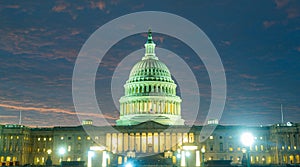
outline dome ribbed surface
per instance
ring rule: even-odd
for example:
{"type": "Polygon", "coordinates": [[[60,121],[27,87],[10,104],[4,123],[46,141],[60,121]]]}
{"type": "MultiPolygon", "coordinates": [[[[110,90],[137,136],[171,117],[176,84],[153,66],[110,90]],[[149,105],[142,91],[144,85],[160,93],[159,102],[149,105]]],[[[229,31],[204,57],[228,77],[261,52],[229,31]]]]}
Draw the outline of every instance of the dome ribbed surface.
{"type": "Polygon", "coordinates": [[[129,80],[126,82],[128,83],[144,81],[158,81],[174,83],[174,81],[172,80],[170,72],[166,65],[162,62],[156,58],[157,59],[151,58],[147,58],[149,59],[144,59],[135,64],[130,73],[129,80]]]}

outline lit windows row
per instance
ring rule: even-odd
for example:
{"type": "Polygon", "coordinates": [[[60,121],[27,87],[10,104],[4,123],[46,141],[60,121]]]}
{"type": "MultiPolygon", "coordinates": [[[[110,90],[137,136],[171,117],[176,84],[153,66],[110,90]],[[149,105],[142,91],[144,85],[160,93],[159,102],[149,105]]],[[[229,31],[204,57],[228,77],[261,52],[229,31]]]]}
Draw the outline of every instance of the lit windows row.
{"type": "MultiPolygon", "coordinates": [[[[95,136],[95,140],[99,140],[101,138],[99,136],[95,136]]],[[[86,136],[86,140],[91,140],[91,137],[90,136],[86,136]]],[[[82,138],[83,137],[79,136],[78,135],[77,140],[82,140],[82,138]]],[[[64,140],[65,138],[66,137],[62,136],[61,135],[60,140],[64,140]]],[[[72,138],[73,137],[68,137],[68,140],[71,140],[72,138]]]]}
{"type": "MultiPolygon", "coordinates": [[[[45,136],[44,138],[38,137],[37,140],[39,141],[43,140],[41,141],[47,141],[47,138],[45,136]]],[[[49,136],[48,141],[52,141],[52,138],[50,137],[49,136]]]]}
{"type": "MultiPolygon", "coordinates": [[[[255,145],[254,147],[250,147],[250,151],[265,151],[265,149],[264,145],[259,145],[261,146],[255,145]]],[[[224,148],[223,143],[220,143],[219,146],[219,151],[222,152],[224,151],[224,148]]],[[[233,152],[235,150],[233,146],[231,145],[229,145],[228,150],[229,152],[233,152]]],[[[214,145],[212,144],[210,145],[209,146],[209,151],[214,151],[214,145]]],[[[238,146],[236,149],[236,151],[242,151],[242,148],[238,146]]]]}
{"type": "MultiPolygon", "coordinates": [[[[214,136],[212,135],[208,137],[210,138],[208,139],[213,140],[214,138],[214,136]]],[[[223,139],[223,136],[219,136],[219,139],[223,139]]],[[[263,140],[263,139],[262,135],[261,137],[258,138],[261,140],[263,140]]],[[[228,136],[229,139],[232,139],[232,136],[228,136]]],[[[256,139],[257,141],[258,137],[254,137],[255,141],[256,139]]]]}
{"type": "MultiPolygon", "coordinates": [[[[282,146],[281,149],[284,150],[287,148],[287,150],[291,150],[291,147],[292,146],[286,146],[288,147],[282,146]]],[[[296,146],[295,146],[292,147],[295,151],[297,148],[296,146]]]]}
{"type": "MultiPolygon", "coordinates": [[[[19,140],[20,138],[20,136],[16,135],[18,136],[9,135],[7,136],[3,136],[5,137],[0,136],[0,139],[2,139],[2,138],[6,140],[8,139],[12,140],[16,139],[14,140],[19,140]]],[[[29,140],[29,137],[28,136],[24,136],[24,140],[29,140]]]]}

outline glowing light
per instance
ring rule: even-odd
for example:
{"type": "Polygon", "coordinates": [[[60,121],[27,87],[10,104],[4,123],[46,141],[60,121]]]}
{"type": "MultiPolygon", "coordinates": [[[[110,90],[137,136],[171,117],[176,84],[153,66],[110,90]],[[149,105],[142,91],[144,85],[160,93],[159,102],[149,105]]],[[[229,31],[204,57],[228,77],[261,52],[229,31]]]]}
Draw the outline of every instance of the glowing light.
{"type": "Polygon", "coordinates": [[[183,149],[186,150],[195,150],[199,147],[191,145],[190,145],[188,146],[183,146],[183,149]]]}
{"type": "Polygon", "coordinates": [[[248,132],[244,133],[243,133],[241,137],[241,140],[242,144],[248,147],[249,147],[253,144],[254,140],[254,138],[252,134],[248,132]]]}
{"type": "Polygon", "coordinates": [[[88,151],[88,157],[93,157],[95,154],[93,151],[88,151]]]}
{"type": "Polygon", "coordinates": [[[91,145],[90,150],[95,151],[102,151],[106,149],[104,146],[92,146],[91,145]]]}
{"type": "Polygon", "coordinates": [[[124,166],[127,167],[132,167],[134,166],[130,163],[128,163],[124,166]]]}
{"type": "Polygon", "coordinates": [[[52,152],[52,150],[50,149],[47,150],[48,155],[50,155],[52,152]]]}
{"type": "Polygon", "coordinates": [[[187,151],[186,154],[187,158],[188,157],[190,156],[190,152],[187,151]]]}
{"type": "Polygon", "coordinates": [[[60,156],[61,155],[65,154],[66,150],[64,148],[60,148],[59,151],[60,156]]]}

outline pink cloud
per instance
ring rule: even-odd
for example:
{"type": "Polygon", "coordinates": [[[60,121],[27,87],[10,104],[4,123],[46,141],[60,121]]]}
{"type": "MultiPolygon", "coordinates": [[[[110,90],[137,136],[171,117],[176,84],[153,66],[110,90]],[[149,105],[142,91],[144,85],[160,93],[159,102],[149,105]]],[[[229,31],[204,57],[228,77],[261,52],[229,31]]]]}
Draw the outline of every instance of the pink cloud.
{"type": "Polygon", "coordinates": [[[66,9],[68,5],[64,3],[60,4],[59,4],[53,7],[52,10],[53,11],[57,12],[61,12],[65,10],[66,9]]]}
{"type": "Polygon", "coordinates": [[[264,21],[263,24],[264,27],[267,28],[268,28],[276,24],[276,21],[264,21]]]}
{"type": "Polygon", "coordinates": [[[288,16],[287,17],[291,19],[294,18],[299,17],[300,15],[300,13],[298,9],[294,8],[291,8],[287,9],[287,14],[288,16]]]}
{"type": "Polygon", "coordinates": [[[21,7],[18,5],[8,5],[4,7],[14,9],[19,9],[21,7]]]}
{"type": "Polygon", "coordinates": [[[106,5],[105,2],[101,1],[97,2],[91,2],[91,8],[97,8],[101,10],[105,9],[106,5]]]}
{"type": "Polygon", "coordinates": [[[281,8],[287,5],[289,1],[290,0],[275,0],[275,3],[277,8],[281,8]]]}
{"type": "Polygon", "coordinates": [[[60,113],[70,115],[75,115],[86,116],[100,118],[110,119],[114,120],[118,119],[117,117],[110,115],[106,115],[95,113],[89,113],[77,112],[69,110],[57,108],[53,108],[35,107],[28,107],[6,104],[0,104],[0,107],[14,110],[29,111],[35,111],[41,113],[60,113]]]}
{"type": "Polygon", "coordinates": [[[221,41],[221,43],[227,46],[230,46],[231,44],[231,42],[229,41],[221,41]]]}
{"type": "Polygon", "coordinates": [[[244,74],[240,74],[240,77],[247,79],[256,79],[257,77],[252,75],[244,74]]]}

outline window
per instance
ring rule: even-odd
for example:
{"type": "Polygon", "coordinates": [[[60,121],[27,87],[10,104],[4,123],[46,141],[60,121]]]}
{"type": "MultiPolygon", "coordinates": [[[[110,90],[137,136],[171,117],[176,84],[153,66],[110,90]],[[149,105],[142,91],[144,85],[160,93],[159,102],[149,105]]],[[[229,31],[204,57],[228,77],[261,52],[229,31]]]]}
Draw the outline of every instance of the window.
{"type": "Polygon", "coordinates": [[[264,151],[264,146],[262,144],[260,147],[261,151],[264,151]]]}
{"type": "Polygon", "coordinates": [[[60,139],[63,140],[64,140],[64,137],[62,135],[60,139]]]}
{"type": "Polygon", "coordinates": [[[68,136],[68,140],[71,140],[73,138],[69,137],[68,136]]]}
{"type": "Polygon", "coordinates": [[[194,143],[194,133],[189,133],[189,143],[194,143]]]}
{"type": "Polygon", "coordinates": [[[223,143],[220,143],[220,152],[223,152],[223,143]]]}
{"type": "Polygon", "coordinates": [[[222,139],[224,137],[220,136],[219,139],[222,139]]]}
{"type": "Polygon", "coordinates": [[[39,141],[42,139],[39,137],[38,140],[39,141]]]}
{"type": "Polygon", "coordinates": [[[210,151],[213,151],[213,145],[210,145],[210,151]]]}
{"type": "Polygon", "coordinates": [[[81,136],[79,136],[78,135],[77,140],[81,140],[81,136]]]}
{"type": "Polygon", "coordinates": [[[90,136],[87,136],[87,140],[90,140],[90,136]]]}
{"type": "Polygon", "coordinates": [[[45,141],[46,141],[46,138],[42,139],[45,141]]]}
{"type": "Polygon", "coordinates": [[[234,150],[232,146],[233,145],[229,145],[229,151],[232,152],[234,150]]]}
{"type": "Polygon", "coordinates": [[[95,136],[95,140],[98,140],[100,138],[97,136],[95,136]]]}
{"type": "Polygon", "coordinates": [[[213,136],[210,136],[209,139],[213,140],[213,136]]]}
{"type": "Polygon", "coordinates": [[[69,144],[68,148],[68,152],[72,151],[71,150],[71,146],[69,144]]]}
{"type": "Polygon", "coordinates": [[[52,141],[52,138],[50,136],[49,141],[52,141]]]}

